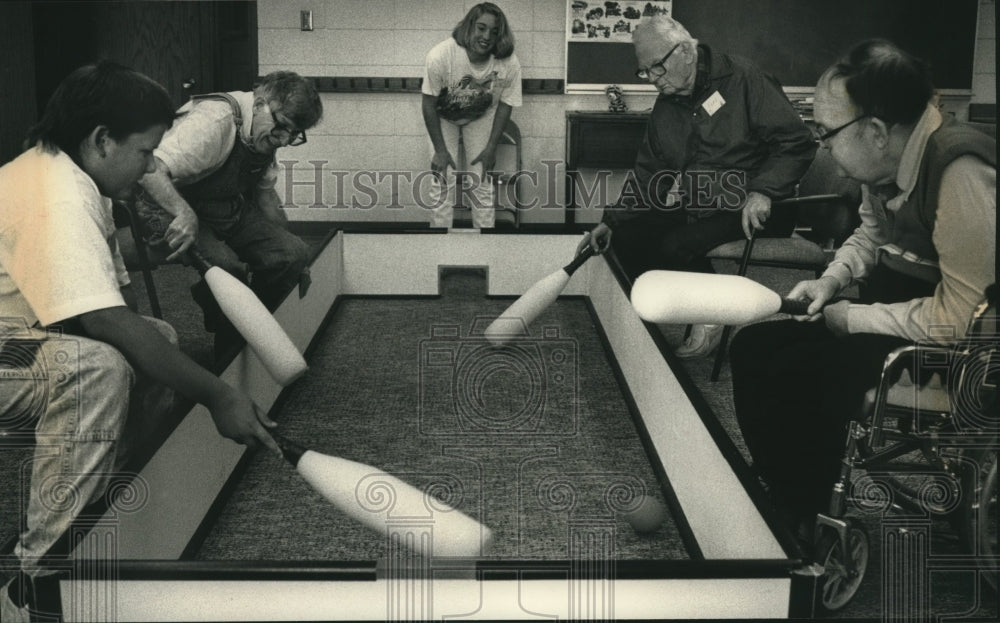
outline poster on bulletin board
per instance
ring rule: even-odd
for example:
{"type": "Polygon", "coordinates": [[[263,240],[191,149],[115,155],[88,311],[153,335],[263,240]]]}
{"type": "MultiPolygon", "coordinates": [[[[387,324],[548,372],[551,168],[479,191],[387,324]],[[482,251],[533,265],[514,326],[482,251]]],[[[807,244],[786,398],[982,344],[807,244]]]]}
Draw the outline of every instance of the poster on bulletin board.
{"type": "Polygon", "coordinates": [[[632,32],[642,19],[658,14],[671,15],[672,0],[621,0],[615,1],[567,0],[566,43],[566,93],[602,92],[609,84],[618,84],[624,91],[651,91],[655,88],[634,76],[635,57],[632,47],[632,32]],[[623,73],[622,67],[631,69],[623,73]]]}
{"type": "Polygon", "coordinates": [[[643,18],[659,14],[670,15],[672,0],[645,1],[637,0],[625,0],[614,2],[588,2],[584,0],[569,0],[568,5],[569,24],[568,22],[569,41],[586,41],[592,43],[603,43],[618,42],[631,43],[631,34],[634,27],[643,18]]]}

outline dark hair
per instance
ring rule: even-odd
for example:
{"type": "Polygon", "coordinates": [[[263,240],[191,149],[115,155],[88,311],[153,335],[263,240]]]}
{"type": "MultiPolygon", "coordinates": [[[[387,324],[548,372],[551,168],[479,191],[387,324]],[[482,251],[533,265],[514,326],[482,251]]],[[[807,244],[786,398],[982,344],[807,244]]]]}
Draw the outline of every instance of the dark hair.
{"type": "Polygon", "coordinates": [[[846,90],[852,101],[864,115],[876,117],[890,124],[901,123],[909,126],[919,120],[934,93],[934,89],[927,64],[888,41],[881,39],[872,39],[858,44],[851,49],[848,54],[826,72],[823,79],[844,78],[846,90]]]}
{"type": "Polygon", "coordinates": [[[452,36],[459,45],[464,48],[469,48],[474,34],[476,21],[484,14],[489,13],[496,17],[498,32],[498,38],[494,46],[493,56],[498,59],[507,58],[513,54],[515,41],[508,22],[502,10],[496,5],[490,2],[482,2],[472,7],[461,21],[453,29],[452,36]]]}
{"type": "Polygon", "coordinates": [[[277,102],[280,110],[284,114],[292,121],[298,130],[306,130],[315,126],[322,119],[323,107],[320,98],[312,82],[296,73],[289,71],[276,71],[264,76],[255,88],[256,94],[269,102],[277,102]]]}
{"type": "Polygon", "coordinates": [[[162,86],[144,74],[111,61],[102,61],[76,69],[64,78],[48,101],[42,117],[28,132],[25,149],[40,143],[49,150],[58,148],[75,158],[81,142],[98,126],[106,126],[112,139],[121,140],[132,134],[145,131],[159,123],[170,128],[176,116],[170,97],[162,86]]]}

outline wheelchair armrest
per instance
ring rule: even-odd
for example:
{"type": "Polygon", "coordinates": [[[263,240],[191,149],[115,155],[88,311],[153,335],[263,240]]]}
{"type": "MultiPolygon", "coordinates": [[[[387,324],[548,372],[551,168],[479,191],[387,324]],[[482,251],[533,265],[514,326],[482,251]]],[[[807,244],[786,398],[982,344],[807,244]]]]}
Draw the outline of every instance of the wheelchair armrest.
{"type": "Polygon", "coordinates": [[[935,356],[937,362],[941,357],[948,358],[954,356],[955,350],[953,346],[946,346],[919,344],[909,344],[895,349],[886,356],[881,374],[883,379],[890,375],[895,375],[891,382],[895,382],[904,369],[912,369],[919,373],[921,362],[917,355],[928,355],[935,356]]]}
{"type": "Polygon", "coordinates": [[[891,388],[907,375],[911,385],[918,384],[923,376],[921,363],[931,357],[939,367],[942,362],[947,362],[954,354],[954,348],[945,346],[914,344],[909,344],[895,349],[886,356],[878,383],[875,388],[875,395],[872,403],[871,442],[873,447],[880,445],[886,404],[891,388]]]}

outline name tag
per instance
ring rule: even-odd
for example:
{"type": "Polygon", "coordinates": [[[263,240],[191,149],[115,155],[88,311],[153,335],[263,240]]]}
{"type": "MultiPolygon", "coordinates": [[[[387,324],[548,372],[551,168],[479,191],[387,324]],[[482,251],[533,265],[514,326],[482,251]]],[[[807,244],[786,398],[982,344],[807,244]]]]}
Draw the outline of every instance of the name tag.
{"type": "Polygon", "coordinates": [[[712,116],[725,104],[725,100],[718,91],[716,91],[703,102],[702,106],[708,115],[712,116]]]}

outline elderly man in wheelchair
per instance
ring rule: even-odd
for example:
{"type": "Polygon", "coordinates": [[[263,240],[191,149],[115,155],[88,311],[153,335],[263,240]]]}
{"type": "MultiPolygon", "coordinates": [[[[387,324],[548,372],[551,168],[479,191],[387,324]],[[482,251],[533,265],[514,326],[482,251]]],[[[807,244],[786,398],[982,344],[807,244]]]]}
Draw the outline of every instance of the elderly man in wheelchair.
{"type": "Polygon", "coordinates": [[[979,560],[995,559],[985,574],[995,581],[997,382],[996,282],[996,142],[989,135],[940,113],[927,66],[888,41],[874,40],[861,43],[825,72],[816,86],[814,109],[818,144],[829,151],[841,174],[862,183],[861,224],[843,244],[821,278],[796,284],[788,298],[811,301],[806,317],[746,326],[737,335],[730,350],[735,411],[756,471],[793,529],[812,548],[821,574],[819,602],[827,611],[843,608],[860,585],[868,555],[868,540],[860,523],[845,516],[849,503],[951,515],[979,560]],[[913,485],[910,477],[894,478],[882,474],[907,469],[933,475],[930,485],[913,485]],[[900,463],[916,454],[922,463],[917,471],[900,463]],[[835,299],[858,285],[859,300],[835,299]],[[856,481],[857,469],[863,469],[869,477],[856,481]],[[893,387],[909,377],[910,388],[893,387]]]}
{"type": "Polygon", "coordinates": [[[956,530],[971,563],[981,568],[983,578],[995,592],[998,580],[997,452],[1000,445],[1000,338],[997,323],[997,286],[990,285],[963,338],[952,347],[920,344],[901,346],[887,355],[878,385],[866,393],[862,412],[868,419],[849,421],[839,477],[833,486],[827,510],[817,515],[811,546],[824,574],[818,597],[819,605],[832,612],[846,606],[861,584],[869,556],[868,536],[861,521],[847,516],[849,501],[867,513],[923,518],[944,518],[956,530]]]}

